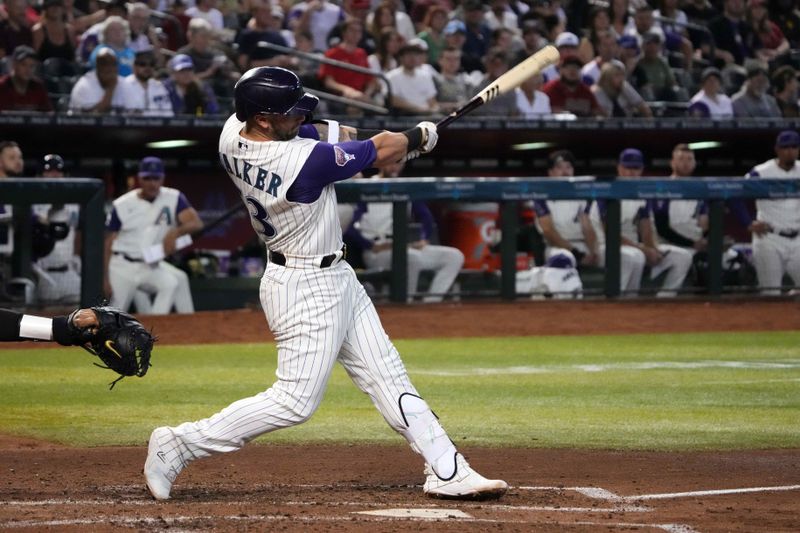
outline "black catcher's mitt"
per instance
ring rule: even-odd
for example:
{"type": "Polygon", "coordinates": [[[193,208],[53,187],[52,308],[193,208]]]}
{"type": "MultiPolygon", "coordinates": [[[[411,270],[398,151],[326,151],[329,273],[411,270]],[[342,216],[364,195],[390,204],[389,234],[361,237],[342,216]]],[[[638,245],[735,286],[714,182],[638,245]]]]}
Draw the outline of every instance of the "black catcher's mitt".
{"type": "Polygon", "coordinates": [[[120,374],[119,378],[112,382],[110,388],[112,389],[117,382],[128,376],[144,376],[150,366],[151,351],[156,338],[144,328],[142,324],[131,315],[109,306],[91,308],[97,318],[99,325],[95,328],[85,330],[81,333],[84,349],[100,358],[105,365],[94,363],[98,367],[110,369],[120,374]]]}

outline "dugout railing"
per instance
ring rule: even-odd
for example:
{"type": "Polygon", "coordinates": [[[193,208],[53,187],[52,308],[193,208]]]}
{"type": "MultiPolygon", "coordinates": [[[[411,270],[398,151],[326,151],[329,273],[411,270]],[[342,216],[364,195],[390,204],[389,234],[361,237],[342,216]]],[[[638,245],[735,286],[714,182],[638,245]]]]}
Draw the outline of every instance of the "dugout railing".
{"type": "Polygon", "coordinates": [[[747,180],[737,177],[701,178],[673,180],[661,178],[622,179],[590,177],[578,177],[570,179],[532,178],[402,178],[353,180],[336,184],[338,200],[345,203],[370,202],[391,202],[393,206],[393,236],[390,301],[405,302],[407,298],[408,203],[415,201],[498,202],[502,236],[500,245],[501,263],[500,296],[506,300],[516,299],[516,266],[518,215],[520,202],[535,200],[605,200],[607,206],[606,221],[606,262],[603,294],[610,299],[620,296],[621,201],[627,199],[706,200],[709,205],[708,261],[709,267],[709,292],[713,297],[722,294],[722,264],[725,202],[735,199],[780,199],[800,197],[800,180],[768,179],[747,180]]]}

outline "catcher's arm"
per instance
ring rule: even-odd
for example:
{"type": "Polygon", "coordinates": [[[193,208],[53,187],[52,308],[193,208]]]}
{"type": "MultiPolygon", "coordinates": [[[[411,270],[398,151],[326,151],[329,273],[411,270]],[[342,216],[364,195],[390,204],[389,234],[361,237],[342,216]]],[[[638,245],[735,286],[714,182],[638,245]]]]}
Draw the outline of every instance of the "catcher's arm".
{"type": "Polygon", "coordinates": [[[67,316],[58,316],[50,318],[24,314],[6,309],[0,309],[0,341],[16,341],[33,340],[54,341],[67,346],[83,344],[85,337],[85,332],[93,332],[99,324],[96,314],[90,309],[80,309],[67,316]]]}

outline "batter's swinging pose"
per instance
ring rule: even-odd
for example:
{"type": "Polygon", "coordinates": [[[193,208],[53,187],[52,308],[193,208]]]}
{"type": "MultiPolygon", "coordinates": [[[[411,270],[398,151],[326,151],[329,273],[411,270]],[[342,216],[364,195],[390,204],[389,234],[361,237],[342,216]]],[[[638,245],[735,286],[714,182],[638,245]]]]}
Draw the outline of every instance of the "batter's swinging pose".
{"type": "Polygon", "coordinates": [[[305,124],[319,100],[305,93],[296,74],[278,67],[258,67],[244,74],[234,89],[236,112],[225,124],[219,142],[220,162],[238,189],[251,214],[252,226],[267,245],[269,260],[261,282],[260,297],[267,320],[277,342],[278,354],[277,382],[265,392],[237,401],[209,418],[172,427],[159,427],[152,432],[144,470],[147,486],[155,499],[168,499],[173,482],[191,460],[236,450],[261,434],[307,421],[319,406],[335,363],[340,362],[356,385],[368,395],[391,427],[404,436],[426,462],[424,492],[433,497],[467,498],[501,496],[508,487],[503,480],[489,480],[475,472],[457,450],[429,407],[413,387],[398,353],[382,327],[375,308],[350,267],[345,261],[334,184],[366,169],[399,161],[415,150],[425,154],[433,149],[438,138],[435,125],[426,121],[403,133],[382,132],[367,140],[336,143],[320,142],[315,127],[305,124]]]}

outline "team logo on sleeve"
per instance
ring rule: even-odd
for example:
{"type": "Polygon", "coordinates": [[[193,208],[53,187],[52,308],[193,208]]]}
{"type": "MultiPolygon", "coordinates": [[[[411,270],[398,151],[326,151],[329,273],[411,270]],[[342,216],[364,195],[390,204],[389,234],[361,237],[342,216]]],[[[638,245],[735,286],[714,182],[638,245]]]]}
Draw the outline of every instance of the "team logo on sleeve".
{"type": "Polygon", "coordinates": [[[344,166],[350,161],[355,159],[355,154],[351,154],[346,152],[338,146],[334,145],[335,161],[338,166],[344,166]]]}

